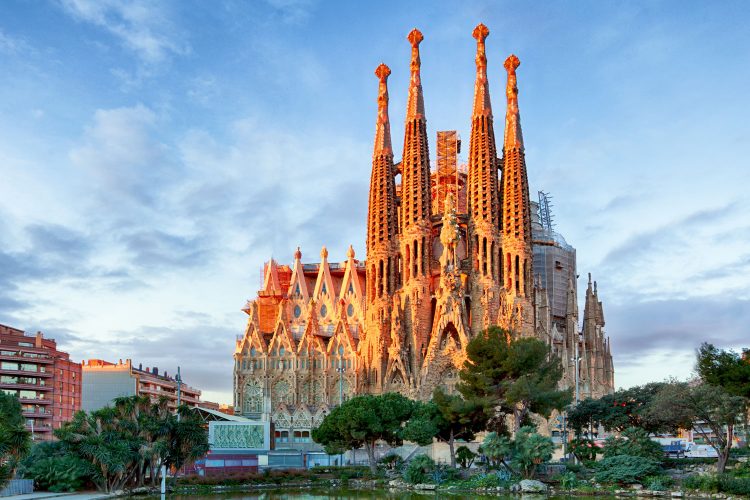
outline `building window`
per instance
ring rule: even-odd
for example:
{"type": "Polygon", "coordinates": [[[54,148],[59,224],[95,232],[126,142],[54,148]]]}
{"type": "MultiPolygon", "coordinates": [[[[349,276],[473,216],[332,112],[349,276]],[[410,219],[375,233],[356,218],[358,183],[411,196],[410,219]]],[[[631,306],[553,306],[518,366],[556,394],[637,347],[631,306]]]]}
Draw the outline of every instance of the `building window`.
{"type": "Polygon", "coordinates": [[[278,444],[288,443],[289,441],[289,431],[275,431],[275,442],[278,444]]]}

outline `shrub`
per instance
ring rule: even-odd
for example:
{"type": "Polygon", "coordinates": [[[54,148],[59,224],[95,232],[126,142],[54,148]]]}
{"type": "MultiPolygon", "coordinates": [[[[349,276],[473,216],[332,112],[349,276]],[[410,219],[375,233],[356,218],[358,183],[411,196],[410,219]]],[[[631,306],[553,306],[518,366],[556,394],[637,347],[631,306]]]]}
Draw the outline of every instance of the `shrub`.
{"type": "Polygon", "coordinates": [[[630,484],[637,483],[647,476],[654,475],[660,471],[659,463],[651,459],[642,457],[625,455],[618,455],[605,458],[596,464],[596,469],[595,478],[597,482],[611,484],[630,484]]]}
{"type": "Polygon", "coordinates": [[[710,474],[689,476],[683,480],[683,487],[687,489],[698,490],[709,493],[716,493],[720,492],[735,495],[750,495],[750,478],[736,477],[726,474],[710,474]]]}
{"type": "Polygon", "coordinates": [[[644,430],[630,427],[623,432],[621,437],[609,437],[605,442],[603,450],[603,454],[605,458],[623,455],[630,456],[647,458],[655,461],[661,462],[664,454],[660,444],[652,440],[644,430]]]}
{"type": "Polygon", "coordinates": [[[642,483],[645,488],[649,490],[656,491],[664,491],[668,489],[672,486],[673,482],[671,478],[667,476],[653,475],[655,476],[648,476],[643,479],[642,483]]]}
{"type": "Polygon", "coordinates": [[[598,449],[594,444],[593,440],[582,438],[575,438],[569,444],[569,451],[574,454],[577,459],[581,461],[590,461],[595,460],[598,449]]]}
{"type": "Polygon", "coordinates": [[[425,483],[428,478],[428,474],[431,474],[435,467],[434,461],[427,455],[422,454],[413,458],[406,467],[403,472],[403,477],[405,481],[411,484],[416,484],[425,483]]]}
{"type": "Polygon", "coordinates": [[[399,470],[403,467],[404,459],[400,456],[396,454],[389,454],[380,459],[378,463],[384,467],[389,470],[399,470]]]}
{"type": "Polygon", "coordinates": [[[718,476],[718,487],[721,492],[728,493],[735,495],[750,495],[750,478],[734,477],[728,474],[722,474],[718,476]]]}
{"type": "Polygon", "coordinates": [[[470,468],[474,461],[478,455],[465,446],[460,446],[456,451],[456,459],[462,468],[470,468]]]}
{"type": "Polygon", "coordinates": [[[56,441],[39,443],[34,446],[31,453],[22,462],[20,471],[23,477],[34,480],[37,489],[55,492],[69,492],[81,490],[91,485],[91,479],[95,471],[91,463],[71,454],[62,443],[56,441]]]}
{"type": "Polygon", "coordinates": [[[555,478],[559,481],[560,487],[566,490],[570,490],[576,488],[578,485],[579,481],[575,473],[571,471],[568,471],[562,474],[561,474],[555,478]]]}

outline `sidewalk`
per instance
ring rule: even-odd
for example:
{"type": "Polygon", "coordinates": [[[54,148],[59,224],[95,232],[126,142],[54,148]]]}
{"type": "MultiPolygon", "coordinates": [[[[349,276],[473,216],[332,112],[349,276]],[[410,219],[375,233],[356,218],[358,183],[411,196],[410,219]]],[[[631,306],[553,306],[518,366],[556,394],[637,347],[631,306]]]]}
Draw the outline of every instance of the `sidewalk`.
{"type": "Polygon", "coordinates": [[[61,493],[47,492],[35,492],[29,494],[8,496],[1,499],[2,500],[23,500],[59,498],[61,500],[100,500],[109,498],[109,496],[100,492],[61,493]]]}

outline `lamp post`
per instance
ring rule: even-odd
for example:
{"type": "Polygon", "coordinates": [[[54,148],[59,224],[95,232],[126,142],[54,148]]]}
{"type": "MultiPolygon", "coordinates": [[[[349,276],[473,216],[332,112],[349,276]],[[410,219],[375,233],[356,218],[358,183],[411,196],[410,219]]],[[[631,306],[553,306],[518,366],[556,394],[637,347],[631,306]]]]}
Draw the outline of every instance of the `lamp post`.
{"type": "Polygon", "coordinates": [[[181,381],[180,368],[178,365],[177,372],[177,373],[175,377],[175,380],[177,384],[177,417],[178,423],[180,420],[179,407],[181,404],[181,381]]]}
{"type": "Polygon", "coordinates": [[[343,346],[339,346],[338,350],[339,356],[339,366],[336,370],[339,374],[339,405],[343,404],[343,375],[345,370],[345,366],[343,356],[344,350],[343,346]]]}
{"type": "MultiPolygon", "coordinates": [[[[339,357],[339,365],[336,370],[339,374],[339,406],[343,404],[343,378],[345,369],[344,358],[343,360],[344,348],[341,344],[338,349],[339,357]]],[[[340,456],[340,466],[343,466],[343,452],[340,456]]]]}
{"type": "Polygon", "coordinates": [[[580,392],[579,385],[580,387],[579,376],[579,369],[581,358],[579,352],[580,335],[576,335],[575,354],[574,358],[571,358],[575,365],[575,402],[577,406],[580,400],[580,392]]]}

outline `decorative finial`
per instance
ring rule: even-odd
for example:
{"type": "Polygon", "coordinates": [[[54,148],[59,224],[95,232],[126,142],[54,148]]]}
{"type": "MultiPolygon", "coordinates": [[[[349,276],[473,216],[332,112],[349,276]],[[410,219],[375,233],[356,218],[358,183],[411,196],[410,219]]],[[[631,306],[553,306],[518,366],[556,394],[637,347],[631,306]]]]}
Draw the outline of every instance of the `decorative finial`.
{"type": "Polygon", "coordinates": [[[375,69],[375,75],[379,78],[378,109],[378,113],[376,127],[376,133],[374,149],[374,154],[392,154],[388,108],[389,99],[387,85],[387,79],[391,72],[390,68],[386,65],[382,63],[375,69]]]}
{"type": "Polygon", "coordinates": [[[485,40],[489,34],[489,30],[485,25],[480,23],[473,30],[472,35],[477,41],[477,49],[475,61],[477,69],[477,73],[475,86],[474,107],[473,116],[487,116],[491,118],[492,115],[487,77],[487,61],[485,47],[485,40]]]}
{"type": "Polygon", "coordinates": [[[381,83],[386,83],[388,77],[391,73],[390,68],[386,64],[382,63],[375,69],[375,74],[379,79],[381,83]]]}
{"type": "Polygon", "coordinates": [[[511,54],[504,62],[504,66],[509,73],[514,73],[517,68],[518,68],[520,64],[520,60],[515,54],[511,54]]]}
{"type": "Polygon", "coordinates": [[[328,251],[325,245],[323,245],[320,254],[321,259],[326,260],[328,256],[328,251]]]}
{"type": "Polygon", "coordinates": [[[422,91],[420,70],[421,66],[421,62],[419,50],[419,44],[423,41],[424,37],[419,30],[415,28],[408,34],[407,39],[412,47],[410,70],[411,70],[407,106],[406,120],[409,121],[416,119],[424,119],[425,115],[423,94],[422,91]]]}
{"type": "Polygon", "coordinates": [[[484,41],[490,33],[488,28],[482,23],[479,23],[472,32],[472,36],[480,43],[484,43],[484,41]]]}
{"type": "Polygon", "coordinates": [[[294,254],[295,261],[296,260],[301,260],[302,254],[299,246],[298,246],[294,254]]]}
{"type": "Polygon", "coordinates": [[[408,41],[411,43],[413,48],[418,48],[419,45],[424,38],[423,34],[416,28],[414,28],[407,37],[408,41]]]}
{"type": "Polygon", "coordinates": [[[350,259],[354,259],[355,255],[355,252],[351,243],[347,251],[347,257],[350,259]]]}

